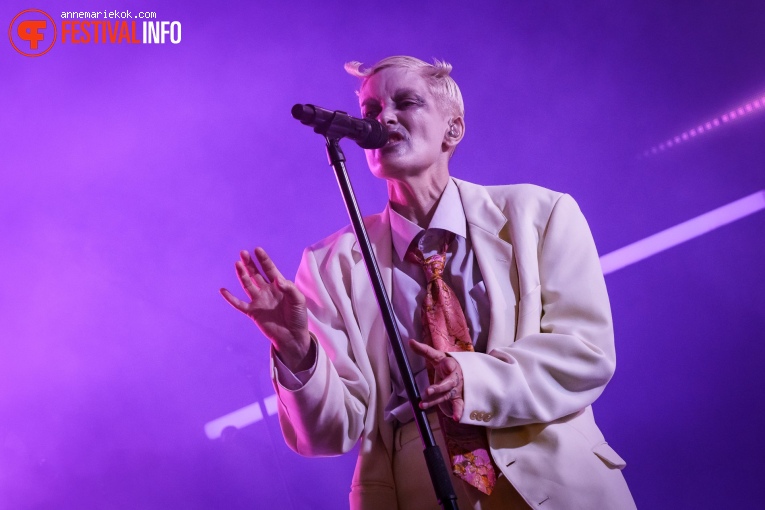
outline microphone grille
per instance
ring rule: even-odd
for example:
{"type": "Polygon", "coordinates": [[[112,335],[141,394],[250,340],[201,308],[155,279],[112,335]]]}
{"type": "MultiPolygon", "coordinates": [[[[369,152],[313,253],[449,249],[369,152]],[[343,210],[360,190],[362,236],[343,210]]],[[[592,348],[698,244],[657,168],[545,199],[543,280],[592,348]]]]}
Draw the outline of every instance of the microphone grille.
{"type": "Polygon", "coordinates": [[[312,105],[302,104],[296,104],[291,108],[291,113],[294,118],[300,121],[305,121],[309,122],[312,121],[315,115],[315,109],[312,105]]]}
{"type": "Polygon", "coordinates": [[[364,119],[368,128],[365,136],[357,141],[357,144],[364,149],[375,149],[383,147],[388,142],[388,130],[383,124],[375,120],[368,119],[364,119]]]}

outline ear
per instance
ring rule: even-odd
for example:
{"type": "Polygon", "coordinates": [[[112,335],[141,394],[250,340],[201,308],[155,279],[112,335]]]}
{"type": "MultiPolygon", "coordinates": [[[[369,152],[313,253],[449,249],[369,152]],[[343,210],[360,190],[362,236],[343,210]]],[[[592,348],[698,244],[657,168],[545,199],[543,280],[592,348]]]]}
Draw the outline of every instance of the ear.
{"type": "Polygon", "coordinates": [[[449,127],[444,136],[444,148],[448,151],[453,151],[454,149],[464,136],[465,132],[465,125],[463,117],[459,116],[458,117],[454,117],[449,120],[449,127]]]}

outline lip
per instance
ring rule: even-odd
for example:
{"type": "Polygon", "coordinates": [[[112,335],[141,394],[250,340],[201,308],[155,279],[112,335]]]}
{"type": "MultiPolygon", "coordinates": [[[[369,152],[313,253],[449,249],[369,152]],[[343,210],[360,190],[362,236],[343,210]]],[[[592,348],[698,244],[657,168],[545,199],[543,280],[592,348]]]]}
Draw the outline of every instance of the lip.
{"type": "Polygon", "coordinates": [[[392,145],[402,141],[406,139],[405,138],[403,134],[397,131],[390,131],[388,134],[388,141],[386,142],[386,146],[388,145],[392,145]]]}

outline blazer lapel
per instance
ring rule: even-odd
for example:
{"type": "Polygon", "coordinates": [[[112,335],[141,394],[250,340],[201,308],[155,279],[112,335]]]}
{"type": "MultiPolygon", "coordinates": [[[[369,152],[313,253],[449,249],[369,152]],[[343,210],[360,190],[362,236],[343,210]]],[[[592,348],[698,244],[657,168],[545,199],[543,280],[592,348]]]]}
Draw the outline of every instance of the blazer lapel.
{"type": "Polygon", "coordinates": [[[503,228],[507,222],[507,218],[493,201],[486,190],[481,186],[454,179],[457,184],[465,213],[474,253],[477,260],[490,302],[490,323],[487,344],[487,353],[496,347],[511,343],[515,337],[516,311],[518,280],[517,271],[513,262],[513,247],[503,228]]]}
{"type": "MultiPolygon", "coordinates": [[[[366,348],[377,385],[377,394],[382,401],[376,406],[378,423],[384,423],[384,408],[391,395],[390,367],[388,361],[388,339],[380,312],[358,242],[355,241],[352,249],[355,264],[351,272],[351,292],[353,305],[362,337],[366,340],[366,348]]],[[[391,299],[392,279],[392,243],[388,208],[380,214],[370,217],[365,223],[368,234],[388,298],[391,299]]],[[[381,435],[388,450],[392,451],[392,435],[382,433],[381,435]]]]}

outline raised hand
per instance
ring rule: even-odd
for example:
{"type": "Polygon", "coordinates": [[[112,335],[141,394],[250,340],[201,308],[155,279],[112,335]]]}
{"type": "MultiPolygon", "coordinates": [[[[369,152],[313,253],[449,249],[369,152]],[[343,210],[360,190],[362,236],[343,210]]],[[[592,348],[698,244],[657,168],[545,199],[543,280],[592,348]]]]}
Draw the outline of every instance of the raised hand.
{"type": "Polygon", "coordinates": [[[425,359],[428,366],[434,373],[433,384],[426,389],[420,403],[420,408],[425,409],[438,405],[442,412],[457,422],[461,419],[464,409],[464,402],[463,397],[464,383],[462,371],[458,362],[447,354],[428,345],[411,339],[409,344],[414,353],[419,355],[425,359]]]}
{"type": "Polygon", "coordinates": [[[233,307],[251,318],[262,332],[271,342],[282,361],[293,371],[300,368],[302,362],[306,359],[311,343],[307,325],[306,298],[291,281],[285,279],[265,251],[259,247],[253,250],[263,270],[262,275],[249,253],[245,250],[240,253],[241,260],[237,261],[235,265],[238,278],[250,301],[240,300],[224,287],[220,289],[221,295],[233,307]]]}

